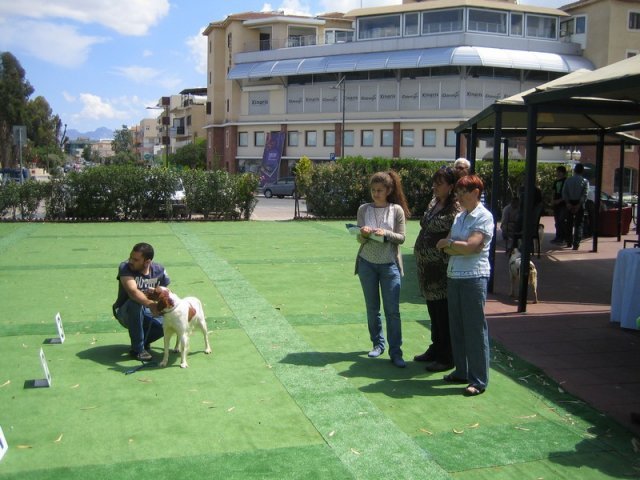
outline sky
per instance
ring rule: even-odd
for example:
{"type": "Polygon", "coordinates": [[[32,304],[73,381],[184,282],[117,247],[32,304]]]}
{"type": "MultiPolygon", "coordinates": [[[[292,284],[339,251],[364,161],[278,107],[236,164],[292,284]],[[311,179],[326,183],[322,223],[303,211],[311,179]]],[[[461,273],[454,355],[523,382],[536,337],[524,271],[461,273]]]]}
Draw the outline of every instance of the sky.
{"type": "MultiPolygon", "coordinates": [[[[156,106],[160,97],[175,94],[186,88],[206,87],[206,38],[201,33],[209,23],[222,20],[230,14],[251,11],[267,11],[282,10],[287,14],[315,15],[326,12],[345,12],[355,8],[399,4],[402,0],[274,0],[270,3],[261,0],[94,0],[0,0],[0,51],[10,51],[22,65],[27,80],[35,90],[31,98],[43,96],[68,129],[89,132],[103,126],[112,130],[138,125],[143,118],[155,118],[157,114],[145,107],[156,106]]],[[[525,4],[554,7],[569,4],[571,0],[520,0],[525,4]]]]}

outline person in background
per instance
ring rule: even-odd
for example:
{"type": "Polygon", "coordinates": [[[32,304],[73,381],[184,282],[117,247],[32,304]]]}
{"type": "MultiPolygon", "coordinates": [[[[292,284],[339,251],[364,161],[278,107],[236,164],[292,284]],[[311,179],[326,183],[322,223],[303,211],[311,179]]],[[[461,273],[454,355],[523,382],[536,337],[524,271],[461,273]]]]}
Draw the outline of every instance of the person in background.
{"type": "MultiPolygon", "coordinates": [[[[523,184],[519,190],[520,199],[518,211],[512,247],[515,248],[522,248],[520,244],[524,231],[524,222],[525,210],[524,206],[525,200],[525,187],[523,184]]],[[[533,211],[529,218],[531,231],[533,235],[536,235],[544,207],[542,191],[539,186],[536,185],[534,190],[533,211]]]]}
{"type": "Polygon", "coordinates": [[[489,378],[489,362],[490,356],[488,328],[484,312],[488,282],[490,274],[489,251],[494,229],[493,215],[481,204],[480,197],[484,187],[482,180],[476,175],[461,177],[457,182],[455,188],[456,197],[462,209],[455,219],[448,237],[438,241],[436,246],[449,255],[447,274],[447,292],[451,339],[454,364],[454,371],[443,377],[444,381],[452,383],[469,383],[462,393],[467,396],[475,396],[483,393],[487,387],[489,378]]]}
{"type": "Polygon", "coordinates": [[[574,168],[574,174],[565,181],[562,191],[562,197],[565,202],[567,215],[566,224],[566,230],[567,234],[565,238],[566,246],[570,247],[574,250],[578,250],[583,233],[584,211],[589,185],[588,180],[584,178],[584,164],[577,163],[574,168]]]}
{"type": "Polygon", "coordinates": [[[154,250],[149,243],[138,243],[133,247],[128,260],[120,263],[117,276],[118,282],[118,294],[117,299],[112,308],[114,315],[121,325],[128,329],[131,343],[130,355],[141,361],[149,361],[153,358],[148,351],[151,343],[163,337],[162,318],[156,310],[156,303],[145,296],[144,292],[157,286],[169,286],[170,279],[165,269],[161,264],[153,262],[154,250]]]}
{"type": "Polygon", "coordinates": [[[455,199],[454,188],[457,178],[455,171],[449,167],[443,167],[436,172],[433,177],[433,197],[426,210],[420,224],[421,228],[414,246],[414,256],[416,260],[419,285],[421,292],[425,299],[431,322],[431,344],[424,353],[414,356],[414,361],[427,362],[426,369],[435,372],[448,370],[453,368],[447,298],[447,266],[449,256],[441,249],[436,248],[437,242],[448,235],[455,217],[460,209],[455,199]]]}
{"type": "Polygon", "coordinates": [[[516,231],[520,208],[520,201],[518,197],[514,196],[509,204],[503,208],[500,227],[503,239],[505,242],[505,250],[508,255],[515,247],[515,237],[516,231]]]}
{"type": "Polygon", "coordinates": [[[359,276],[365,300],[369,333],[373,348],[367,355],[373,358],[380,356],[385,351],[385,339],[383,335],[380,308],[380,298],[381,294],[384,309],[389,347],[389,353],[392,363],[397,367],[402,368],[406,366],[401,348],[402,342],[401,319],[399,307],[400,299],[401,277],[403,273],[402,259],[399,247],[405,240],[405,218],[409,213],[400,178],[396,172],[390,170],[373,174],[370,180],[370,191],[373,202],[360,205],[357,215],[357,222],[361,229],[356,238],[360,244],[356,260],[355,273],[359,276]]]}
{"type": "Polygon", "coordinates": [[[454,161],[453,167],[456,172],[457,177],[459,178],[466,175],[470,174],[471,163],[465,158],[461,157],[454,161]]]}
{"type": "Polygon", "coordinates": [[[566,230],[566,219],[567,215],[565,202],[562,196],[563,187],[567,177],[567,168],[562,164],[561,166],[556,167],[556,179],[553,184],[553,190],[552,205],[554,214],[555,228],[556,233],[554,239],[551,240],[551,243],[558,244],[564,244],[567,233],[566,230]]]}

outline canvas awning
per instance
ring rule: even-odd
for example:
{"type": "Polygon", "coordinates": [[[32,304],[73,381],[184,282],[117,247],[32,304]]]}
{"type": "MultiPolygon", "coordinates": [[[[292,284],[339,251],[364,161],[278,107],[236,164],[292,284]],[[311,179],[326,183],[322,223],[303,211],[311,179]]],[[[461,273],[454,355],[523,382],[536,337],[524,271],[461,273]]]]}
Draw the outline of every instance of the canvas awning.
{"type": "MultiPolygon", "coordinates": [[[[499,166],[500,150],[500,138],[507,136],[527,136],[525,179],[525,205],[523,238],[531,238],[529,217],[532,210],[536,176],[537,146],[542,144],[551,145],[579,144],[574,138],[583,137],[582,144],[591,143],[596,145],[596,169],[595,212],[599,211],[604,143],[639,143],[639,139],[628,134],[621,133],[640,129],[640,56],[636,56],[593,71],[577,71],[515,96],[496,102],[457,128],[458,139],[462,133],[470,135],[470,156],[475,159],[475,143],[473,137],[491,136],[498,141],[494,143],[494,166],[499,166]]],[[[518,311],[526,311],[528,272],[530,246],[524,242],[518,311]]],[[[598,214],[594,219],[593,251],[597,251],[597,228],[598,214]]],[[[494,167],[494,180],[499,179],[499,174],[494,167]]],[[[624,159],[622,153],[620,163],[622,168],[624,159]]],[[[498,181],[494,181],[494,189],[497,189],[498,181]]],[[[492,205],[497,200],[493,196],[492,205]]]]}

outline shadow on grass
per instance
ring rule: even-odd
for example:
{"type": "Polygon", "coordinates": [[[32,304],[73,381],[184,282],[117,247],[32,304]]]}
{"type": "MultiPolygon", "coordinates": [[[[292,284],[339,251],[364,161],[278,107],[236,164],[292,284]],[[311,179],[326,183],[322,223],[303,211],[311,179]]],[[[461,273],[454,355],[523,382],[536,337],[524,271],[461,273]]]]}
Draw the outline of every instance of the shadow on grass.
{"type": "MultiPolygon", "coordinates": [[[[78,352],[77,357],[83,360],[90,360],[94,362],[108,367],[108,370],[124,373],[130,372],[133,369],[142,365],[142,363],[132,358],[127,347],[120,344],[118,345],[103,345],[89,348],[78,352]]],[[[150,366],[147,368],[153,368],[152,364],[144,364],[150,366]]]]}
{"type": "Polygon", "coordinates": [[[462,387],[457,385],[453,386],[442,380],[443,373],[433,374],[429,377],[418,379],[414,377],[426,375],[423,364],[408,362],[406,368],[398,368],[393,365],[388,357],[372,358],[367,358],[367,352],[362,351],[358,352],[298,352],[287,355],[280,363],[303,366],[323,368],[329,365],[336,365],[347,364],[346,369],[337,371],[339,375],[346,378],[365,378],[379,380],[360,388],[361,391],[369,393],[382,393],[394,398],[409,398],[415,396],[438,396],[454,394],[459,395],[462,391],[462,387]]]}
{"type": "Polygon", "coordinates": [[[385,379],[359,388],[363,393],[381,393],[395,399],[402,399],[416,397],[435,397],[452,395],[459,396],[462,394],[464,385],[453,385],[442,380],[442,374],[437,374],[432,377],[423,379],[409,379],[399,380],[385,379]]]}
{"type": "Polygon", "coordinates": [[[366,351],[354,352],[298,352],[287,355],[280,363],[285,363],[295,365],[325,368],[327,365],[346,364],[347,369],[337,373],[340,375],[348,378],[397,379],[410,378],[416,375],[416,371],[410,368],[396,368],[391,362],[386,352],[380,358],[369,358],[366,351]]]}
{"type": "MultiPolygon", "coordinates": [[[[575,449],[570,451],[558,451],[549,453],[549,461],[565,467],[576,468],[574,474],[578,477],[579,471],[583,472],[587,469],[597,470],[613,478],[638,478],[637,453],[633,453],[628,447],[611,440],[625,434],[615,429],[597,427],[589,427],[586,434],[589,438],[584,439],[575,445],[575,449]],[[611,454],[616,450],[617,455],[611,454]]],[[[633,439],[637,443],[632,443],[634,449],[638,447],[637,440],[633,439]]]]}

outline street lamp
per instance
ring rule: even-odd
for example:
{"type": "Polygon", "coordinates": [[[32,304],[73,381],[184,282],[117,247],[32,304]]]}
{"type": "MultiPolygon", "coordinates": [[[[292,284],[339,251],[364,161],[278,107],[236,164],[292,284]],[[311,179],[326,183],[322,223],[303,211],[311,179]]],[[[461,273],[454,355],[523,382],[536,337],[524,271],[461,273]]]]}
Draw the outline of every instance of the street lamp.
{"type": "Polygon", "coordinates": [[[346,115],[345,106],[345,99],[346,81],[345,83],[346,76],[343,74],[337,84],[330,88],[335,89],[340,89],[341,97],[341,110],[342,114],[341,133],[341,159],[344,159],[345,143],[346,134],[345,131],[345,113],[346,115]]]}

